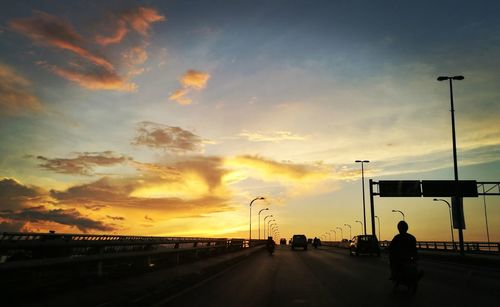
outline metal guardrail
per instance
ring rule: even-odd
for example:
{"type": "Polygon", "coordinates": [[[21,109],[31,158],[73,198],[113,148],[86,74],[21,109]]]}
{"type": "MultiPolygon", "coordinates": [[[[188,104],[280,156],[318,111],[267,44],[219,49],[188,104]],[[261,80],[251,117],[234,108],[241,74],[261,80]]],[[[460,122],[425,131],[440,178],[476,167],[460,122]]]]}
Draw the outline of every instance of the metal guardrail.
{"type": "MultiPolygon", "coordinates": [[[[500,242],[464,242],[465,251],[468,252],[475,253],[500,254],[500,242]]],[[[436,241],[417,241],[417,248],[423,250],[448,251],[458,251],[458,242],[436,241]]],[[[325,241],[321,243],[327,246],[331,246],[343,248],[349,248],[349,242],[329,241],[325,241]]],[[[391,241],[380,241],[379,243],[382,248],[387,248],[391,241]]]]}
{"type": "MultiPolygon", "coordinates": [[[[135,236],[52,233],[34,233],[2,232],[0,236],[0,272],[31,269],[58,270],[73,265],[91,267],[97,266],[97,275],[101,276],[106,268],[114,267],[118,264],[128,266],[140,266],[147,268],[162,264],[175,265],[179,263],[196,259],[240,250],[249,246],[248,240],[242,239],[214,238],[135,236]]],[[[265,241],[254,240],[251,245],[256,246],[264,243],[265,241]]]]}
{"type": "MultiPolygon", "coordinates": [[[[466,252],[494,253],[500,253],[500,242],[464,242],[464,247],[466,252]]],[[[417,249],[428,250],[451,251],[457,251],[459,247],[458,246],[458,242],[436,241],[417,241],[417,249]]],[[[390,243],[388,240],[380,242],[381,247],[388,247],[390,243]]]]}

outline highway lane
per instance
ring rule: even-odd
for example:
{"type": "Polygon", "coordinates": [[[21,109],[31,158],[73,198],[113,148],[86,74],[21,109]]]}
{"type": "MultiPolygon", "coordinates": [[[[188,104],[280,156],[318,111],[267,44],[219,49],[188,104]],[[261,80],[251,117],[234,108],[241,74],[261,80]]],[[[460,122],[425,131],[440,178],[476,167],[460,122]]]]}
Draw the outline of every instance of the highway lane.
{"type": "Polygon", "coordinates": [[[500,272],[478,267],[427,261],[420,261],[420,267],[426,272],[416,294],[412,295],[403,288],[395,292],[388,278],[389,274],[387,257],[349,256],[347,251],[325,247],[318,249],[291,251],[289,247],[279,246],[273,256],[262,252],[204,282],[185,291],[176,297],[159,302],[158,306],[336,306],[475,306],[497,305],[500,298],[500,272]]]}

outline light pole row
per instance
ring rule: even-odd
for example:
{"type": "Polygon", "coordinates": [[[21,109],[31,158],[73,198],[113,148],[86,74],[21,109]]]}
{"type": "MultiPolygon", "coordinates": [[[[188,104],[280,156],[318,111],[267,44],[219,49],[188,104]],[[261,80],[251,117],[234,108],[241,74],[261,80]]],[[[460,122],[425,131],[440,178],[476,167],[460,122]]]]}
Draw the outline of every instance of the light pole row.
{"type": "MultiPolygon", "coordinates": [[[[249,215],[249,246],[252,238],[252,223],[251,225],[252,219],[252,205],[254,201],[259,200],[263,200],[266,198],[262,197],[256,197],[250,202],[249,207],[250,214],[249,215]]],[[[259,222],[260,224],[260,221],[259,222]]]]}

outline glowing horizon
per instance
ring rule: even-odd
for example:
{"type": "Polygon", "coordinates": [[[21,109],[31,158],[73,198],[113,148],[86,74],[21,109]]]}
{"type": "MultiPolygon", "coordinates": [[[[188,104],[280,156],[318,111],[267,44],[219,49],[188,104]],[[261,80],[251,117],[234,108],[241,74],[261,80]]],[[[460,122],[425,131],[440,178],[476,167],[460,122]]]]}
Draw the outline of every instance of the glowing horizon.
{"type": "MultiPolygon", "coordinates": [[[[80,1],[56,4],[44,1],[31,4],[1,5],[0,49],[0,231],[47,231],[127,234],[248,237],[248,203],[258,195],[267,198],[254,204],[252,237],[257,238],[257,211],[267,205],[279,224],[281,237],[288,238],[295,233],[317,236],[348,223],[355,235],[362,220],[360,170],[355,159],[370,159],[365,169],[366,189],[369,179],[453,179],[448,83],[435,81],[438,75],[464,75],[466,80],[454,82],[460,180],[500,181],[500,66],[495,61],[499,47],[498,3],[470,4],[466,2],[434,4],[431,12],[425,4],[402,4],[396,7],[392,2],[354,4],[334,1],[300,2],[286,5],[279,1],[246,2],[232,1],[220,6],[194,0],[192,4],[153,0],[147,5],[130,2],[118,4],[80,1]],[[460,19],[456,27],[442,27],[460,19]]],[[[376,213],[382,221],[382,239],[392,238],[398,218],[391,209],[405,210],[411,231],[420,240],[449,240],[449,219],[445,206],[423,199],[376,199],[376,213]]],[[[484,206],[486,201],[491,241],[500,241],[500,197],[465,199],[466,226],[465,241],[485,241],[484,206]]]]}

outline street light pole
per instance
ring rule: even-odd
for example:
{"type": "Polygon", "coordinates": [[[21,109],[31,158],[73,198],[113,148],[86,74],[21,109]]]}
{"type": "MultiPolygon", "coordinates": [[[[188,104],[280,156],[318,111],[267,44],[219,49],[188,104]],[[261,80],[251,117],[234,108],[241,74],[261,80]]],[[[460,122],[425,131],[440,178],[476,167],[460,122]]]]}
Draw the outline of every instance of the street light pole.
{"type": "Polygon", "coordinates": [[[378,240],[381,241],[381,231],[380,224],[380,220],[378,216],[375,216],[375,217],[377,220],[378,224],[379,236],[378,240]]]}
{"type": "Polygon", "coordinates": [[[362,222],[358,220],[357,220],[354,222],[360,223],[361,227],[361,233],[363,233],[363,222],[362,222]]]}
{"type": "Polygon", "coordinates": [[[250,214],[249,231],[249,245],[250,247],[252,231],[251,230],[251,226],[252,210],[252,205],[254,201],[259,200],[263,200],[266,198],[262,197],[257,197],[251,201],[249,207],[250,214]]]}
{"type": "Polygon", "coordinates": [[[274,225],[270,223],[276,220],[275,219],[271,219],[273,220],[268,221],[268,236],[272,235],[271,234],[271,225],[274,225]]]}
{"type": "Polygon", "coordinates": [[[344,224],[344,226],[348,226],[349,228],[349,235],[350,233],[349,238],[350,239],[352,239],[352,230],[351,225],[347,224],[344,224]]]}
{"type": "Polygon", "coordinates": [[[366,236],[366,219],[365,204],[365,200],[364,181],[364,163],[369,163],[369,161],[367,160],[358,160],[354,161],[357,163],[361,163],[362,182],[362,190],[363,208],[363,218],[364,224],[363,222],[364,228],[364,233],[366,236]]]}
{"type": "Polygon", "coordinates": [[[336,235],[336,231],[334,230],[330,230],[330,231],[334,232],[334,240],[337,241],[336,235]]]}
{"type": "Polygon", "coordinates": [[[274,237],[275,235],[275,233],[278,228],[278,224],[277,223],[273,223],[270,225],[270,229],[269,233],[271,234],[271,230],[273,234],[274,237]]]}
{"type": "Polygon", "coordinates": [[[269,208],[263,208],[265,209],[261,209],[258,213],[258,224],[259,230],[258,228],[259,232],[259,240],[261,239],[260,234],[260,215],[262,211],[269,210],[269,208]]]}
{"type": "MultiPolygon", "coordinates": [[[[264,223],[265,224],[267,218],[272,217],[274,216],[272,215],[268,215],[264,217],[264,223]]],[[[264,240],[266,237],[266,226],[264,225],[264,240]]]]}
{"type": "Polygon", "coordinates": [[[343,231],[341,227],[336,227],[337,230],[338,228],[341,232],[341,242],[343,239],[343,231]]]}
{"type": "Polygon", "coordinates": [[[392,210],[392,212],[398,212],[402,214],[403,220],[404,222],[405,220],[405,216],[403,212],[399,210],[392,210]]]}
{"type": "Polygon", "coordinates": [[[454,250],[455,248],[454,235],[453,228],[452,215],[451,208],[451,204],[446,200],[442,199],[438,199],[434,198],[433,201],[441,201],[445,203],[448,207],[449,208],[450,224],[451,235],[453,247],[454,250]]]}
{"type": "MultiPolygon", "coordinates": [[[[449,80],[450,94],[451,111],[452,133],[453,156],[454,168],[454,177],[456,182],[458,183],[458,168],[457,157],[456,142],[455,123],[455,119],[454,115],[455,111],[454,109],[453,90],[452,80],[464,80],[464,77],[460,75],[456,76],[439,76],[436,80],[441,81],[449,80]]],[[[465,255],[464,251],[463,230],[462,220],[463,208],[458,196],[456,196],[452,199],[452,203],[455,204],[453,210],[458,209],[457,216],[457,225],[459,237],[460,253],[461,257],[465,255]]]]}

